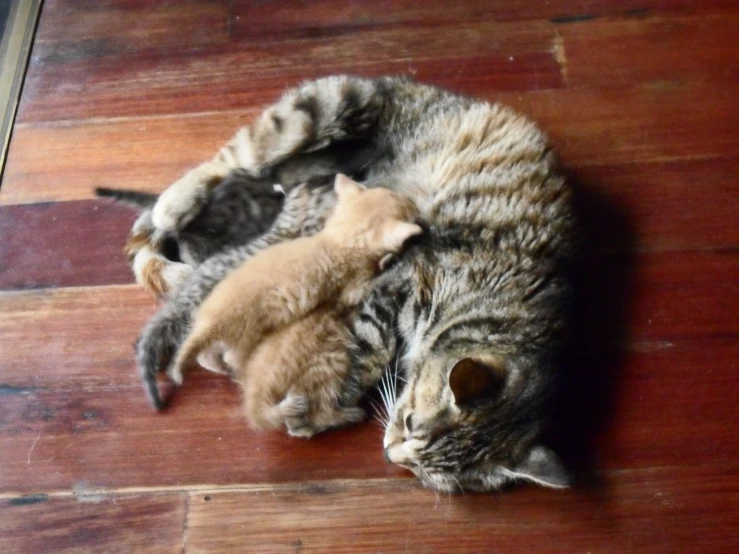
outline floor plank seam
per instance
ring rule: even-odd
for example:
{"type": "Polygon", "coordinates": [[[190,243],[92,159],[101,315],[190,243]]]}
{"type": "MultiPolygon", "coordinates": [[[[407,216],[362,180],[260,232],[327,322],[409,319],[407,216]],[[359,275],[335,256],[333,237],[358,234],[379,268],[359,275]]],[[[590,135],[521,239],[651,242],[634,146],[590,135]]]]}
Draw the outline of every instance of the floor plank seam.
{"type": "Polygon", "coordinates": [[[181,554],[186,554],[187,542],[187,538],[188,524],[190,508],[190,494],[184,493],[185,497],[184,513],[182,531],[182,543],[181,554]]]}
{"type": "MultiPolygon", "coordinates": [[[[413,489],[425,490],[421,482],[411,476],[403,477],[399,476],[387,478],[364,478],[312,480],[303,482],[264,483],[225,485],[205,484],[139,487],[96,488],[84,494],[94,495],[96,499],[146,495],[162,495],[181,493],[186,495],[244,493],[283,492],[304,493],[323,492],[327,489],[336,489],[349,488],[362,490],[392,486],[413,489]]],[[[666,472],[683,469],[698,468],[702,469],[721,468],[731,473],[735,466],[724,463],[702,463],[693,464],[636,467],[632,468],[608,469],[595,473],[602,477],[627,475],[631,473],[643,473],[666,472]]],[[[77,498],[81,496],[78,490],[58,490],[54,491],[15,492],[11,491],[0,492],[0,501],[43,495],[49,498],[77,498]]]]}

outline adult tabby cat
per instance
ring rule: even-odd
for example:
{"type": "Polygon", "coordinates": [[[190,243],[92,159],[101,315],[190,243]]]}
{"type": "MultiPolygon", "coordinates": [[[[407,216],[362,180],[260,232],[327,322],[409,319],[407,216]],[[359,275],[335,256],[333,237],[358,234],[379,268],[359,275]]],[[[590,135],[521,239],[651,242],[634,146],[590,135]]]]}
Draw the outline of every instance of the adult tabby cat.
{"type": "MultiPolygon", "coordinates": [[[[575,229],[568,186],[558,172],[556,160],[544,135],[530,122],[510,109],[395,77],[371,79],[337,75],[309,82],[289,91],[250,126],[240,129],[213,159],[192,170],[162,193],[153,210],[153,224],[163,232],[180,229],[196,216],[214,186],[236,167],[260,179],[277,175],[284,164],[310,163],[312,153],[322,155],[335,145],[351,143],[371,161],[362,175],[366,186],[388,186],[412,198],[427,229],[380,279],[352,325],[354,378],[345,385],[349,391],[360,385],[358,375],[377,383],[396,355],[405,385],[391,407],[384,441],[386,459],[409,468],[428,486],[440,490],[490,490],[520,479],[555,487],[568,486],[568,476],[556,455],[539,442],[547,420],[547,407],[556,377],[555,360],[566,325],[568,286],[564,269],[573,249],[575,229]]],[[[151,395],[157,395],[152,376],[163,368],[186,334],[194,310],[216,283],[230,270],[264,246],[317,231],[334,201],[329,189],[297,187],[287,196],[284,208],[269,232],[246,246],[214,256],[197,269],[148,325],[138,343],[138,361],[151,395]]]]}

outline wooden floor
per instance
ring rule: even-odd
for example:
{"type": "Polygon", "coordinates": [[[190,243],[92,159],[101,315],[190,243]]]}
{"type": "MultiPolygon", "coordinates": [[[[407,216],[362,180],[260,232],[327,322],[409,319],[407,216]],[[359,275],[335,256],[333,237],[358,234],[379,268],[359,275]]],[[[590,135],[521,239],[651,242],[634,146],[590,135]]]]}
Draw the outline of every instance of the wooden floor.
{"type": "Polygon", "coordinates": [[[739,110],[739,2],[726,0],[375,1],[283,1],[47,0],[43,9],[0,192],[0,552],[568,552],[739,552],[739,345],[739,110]],[[380,426],[372,423],[305,441],[248,431],[238,414],[238,393],[228,380],[203,373],[192,378],[164,414],[153,414],[141,390],[132,359],[132,342],[156,305],[133,281],[120,250],[133,217],[128,210],[91,198],[94,185],[160,190],[209,154],[285,87],[305,78],[338,72],[372,75],[402,72],[461,92],[508,103],[531,115],[550,133],[572,176],[589,237],[565,399],[552,440],[580,477],[578,487],[561,493],[526,487],[494,495],[440,496],[421,488],[409,474],[382,461],[380,426]]]}

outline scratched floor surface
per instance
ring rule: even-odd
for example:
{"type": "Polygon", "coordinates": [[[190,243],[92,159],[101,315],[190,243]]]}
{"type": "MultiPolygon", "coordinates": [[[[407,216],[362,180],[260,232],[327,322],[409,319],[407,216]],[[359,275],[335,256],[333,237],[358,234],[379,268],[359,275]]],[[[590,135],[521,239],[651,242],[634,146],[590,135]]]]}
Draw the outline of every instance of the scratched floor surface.
{"type": "Polygon", "coordinates": [[[739,111],[739,4],[729,0],[442,1],[412,2],[164,0],[46,0],[43,10],[0,190],[0,552],[739,552],[739,442],[737,438],[739,231],[739,111]],[[510,104],[532,116],[551,134],[575,185],[588,235],[587,254],[581,270],[576,336],[567,364],[569,386],[551,439],[580,478],[578,487],[561,493],[526,487],[495,495],[437,496],[382,458],[380,428],[372,423],[306,441],[250,432],[239,417],[237,392],[228,379],[196,374],[163,415],[151,412],[134,371],[131,344],[156,305],[134,285],[120,249],[133,217],[128,210],[92,198],[94,185],[160,190],[207,156],[283,89],[302,79],[337,72],[377,75],[401,72],[462,92],[510,104]]]}

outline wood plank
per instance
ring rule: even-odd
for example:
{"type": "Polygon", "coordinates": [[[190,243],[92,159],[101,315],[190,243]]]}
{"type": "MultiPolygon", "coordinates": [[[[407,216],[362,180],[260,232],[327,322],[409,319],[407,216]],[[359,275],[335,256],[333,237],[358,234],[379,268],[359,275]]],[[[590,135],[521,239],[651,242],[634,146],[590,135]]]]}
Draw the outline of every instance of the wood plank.
{"type": "Polygon", "coordinates": [[[139,380],[136,374],[132,346],[140,331],[156,308],[154,299],[139,287],[131,285],[122,287],[84,288],[64,289],[0,294],[0,364],[3,386],[10,392],[25,393],[40,388],[55,389],[81,387],[85,389],[126,386],[138,388],[139,380]]]}
{"type": "MultiPolygon", "coordinates": [[[[16,494],[68,490],[85,483],[96,489],[266,485],[272,483],[381,478],[414,479],[407,471],[383,461],[380,428],[374,423],[367,423],[304,441],[278,433],[256,433],[249,430],[238,412],[239,400],[235,388],[224,378],[200,375],[192,379],[166,414],[154,414],[150,410],[139,387],[99,389],[40,390],[24,394],[6,395],[0,408],[4,425],[0,435],[4,450],[0,453],[0,492],[16,494]]],[[[681,363],[677,355],[656,358],[645,355],[641,365],[664,361],[678,365],[682,377],[660,366],[652,366],[667,374],[659,381],[640,378],[622,379],[623,391],[618,400],[618,418],[601,428],[606,432],[589,446],[595,466],[579,467],[570,449],[558,449],[585,480],[593,469],[614,470],[696,465],[709,461],[722,467],[735,462],[739,450],[731,431],[737,423],[735,414],[731,412],[733,381],[727,370],[733,362],[725,357],[737,349],[720,354],[722,367],[711,368],[712,378],[700,380],[684,376],[688,368],[698,371],[706,366],[695,363],[696,353],[690,365],[681,363]],[[684,385],[701,392],[680,391],[684,385]]],[[[591,417],[590,413],[580,412],[580,417],[591,417]]]]}
{"type": "MultiPolygon", "coordinates": [[[[287,482],[309,479],[357,479],[408,476],[401,470],[383,463],[381,449],[381,430],[372,423],[302,441],[277,434],[250,432],[240,415],[238,390],[228,379],[203,372],[192,374],[163,415],[152,412],[137,381],[130,344],[153,305],[135,287],[107,288],[0,294],[0,365],[2,401],[0,405],[0,491],[22,492],[66,490],[81,480],[103,488],[287,482]]],[[[569,368],[571,375],[563,423],[567,429],[563,455],[576,466],[583,454],[577,450],[587,447],[602,468],[646,467],[733,461],[739,453],[729,434],[736,424],[733,397],[737,355],[736,334],[725,339],[690,339],[639,343],[627,354],[603,343],[611,329],[603,328],[597,336],[582,337],[569,368]]]]}
{"type": "Polygon", "coordinates": [[[10,206],[0,208],[0,236],[4,237],[0,251],[0,289],[26,289],[90,285],[133,283],[133,276],[122,250],[125,241],[136,215],[134,211],[104,200],[10,206]]]}
{"type": "Polygon", "coordinates": [[[16,126],[0,191],[0,203],[5,204],[92,198],[96,186],[139,189],[160,192],[189,169],[199,164],[215,152],[242,126],[250,122],[261,110],[256,109],[222,113],[211,113],[171,118],[149,118],[141,120],[118,120],[47,127],[30,127],[16,126]]]}
{"type": "MultiPolygon", "coordinates": [[[[661,193],[665,178],[674,180],[681,166],[665,166],[666,175],[640,173],[649,169],[636,163],[676,162],[682,160],[705,160],[704,165],[686,166],[686,177],[707,182],[724,199],[735,193],[730,181],[724,182],[725,172],[715,176],[720,182],[709,182],[713,158],[716,168],[735,167],[730,163],[716,158],[734,159],[737,123],[734,110],[735,86],[717,88],[695,84],[670,90],[651,87],[549,91],[516,95],[485,93],[491,100],[497,99],[517,107],[541,123],[549,132],[566,165],[575,171],[600,165],[615,166],[626,164],[636,179],[652,178],[657,188],[644,193],[649,199],[661,193]]],[[[208,157],[242,125],[249,122],[260,108],[255,106],[249,110],[216,114],[92,122],[77,122],[56,126],[16,126],[11,144],[0,196],[2,204],[89,198],[95,186],[129,187],[159,191],[178,178],[185,171],[208,157]]],[[[619,169],[609,168],[602,175],[594,174],[600,185],[608,186],[613,173],[618,174],[619,169]]],[[[634,181],[634,204],[640,205],[640,183],[634,181]]],[[[676,185],[664,188],[666,194],[676,185]]],[[[594,175],[590,169],[584,176],[594,175]]]]}
{"type": "Polygon", "coordinates": [[[559,492],[528,489],[500,495],[437,496],[410,483],[387,483],[358,486],[323,484],[296,488],[248,492],[191,494],[186,539],[187,552],[348,552],[608,552],[731,552],[739,548],[739,531],[736,524],[737,506],[730,498],[738,493],[735,463],[725,467],[709,466],[685,469],[646,470],[609,475],[609,488],[604,498],[581,492],[559,492]]]}
{"type": "Polygon", "coordinates": [[[101,6],[99,2],[75,2],[52,0],[46,2],[35,38],[32,63],[57,63],[85,58],[95,58],[116,54],[147,51],[165,52],[171,49],[184,48],[196,49],[208,44],[228,42],[230,10],[227,2],[219,0],[197,0],[184,3],[149,2],[142,4],[129,4],[101,6]]]}
{"type": "Polygon", "coordinates": [[[739,191],[734,183],[739,170],[739,158],[709,158],[647,163],[619,164],[573,168],[569,174],[575,187],[582,224],[595,249],[603,251],[709,249],[731,249],[737,245],[739,238],[737,227],[732,222],[739,220],[739,191]]]}
{"type": "Polygon", "coordinates": [[[248,483],[275,483],[308,480],[410,477],[405,470],[384,462],[381,445],[382,434],[378,425],[370,422],[348,429],[323,434],[310,440],[291,438],[281,433],[260,433],[250,430],[240,412],[240,400],[236,387],[225,377],[196,373],[190,378],[166,412],[158,414],[151,410],[140,386],[97,388],[86,388],[81,381],[78,387],[63,389],[10,390],[0,405],[1,426],[0,433],[0,492],[22,494],[43,491],[70,490],[81,482],[98,489],[153,487],[174,487],[207,484],[230,485],[248,483]]]}
{"type": "Polygon", "coordinates": [[[453,3],[442,0],[427,0],[422,5],[411,0],[384,2],[381,9],[374,5],[346,0],[314,0],[308,4],[296,0],[261,4],[241,0],[234,2],[233,33],[237,38],[264,39],[277,39],[287,37],[301,37],[341,33],[355,33],[360,30],[380,26],[404,26],[414,30],[419,27],[441,26],[450,23],[480,21],[525,21],[545,19],[561,25],[579,21],[588,21],[605,17],[643,18],[664,13],[691,13],[735,7],[731,1],[696,2],[692,0],[623,0],[616,2],[605,0],[585,0],[574,3],[568,0],[550,0],[546,2],[531,2],[527,0],[513,0],[503,3],[475,0],[453,3]]]}
{"type": "Polygon", "coordinates": [[[548,441],[584,482],[597,478],[592,472],[597,469],[646,468],[660,466],[680,466],[735,459],[739,454],[739,442],[729,433],[739,422],[732,399],[739,351],[738,339],[734,336],[726,339],[651,343],[643,343],[630,350],[600,345],[600,353],[595,353],[578,341],[563,366],[564,378],[560,400],[548,441]]]}
{"type": "Polygon", "coordinates": [[[159,494],[107,497],[92,495],[75,498],[50,498],[43,495],[37,495],[0,500],[0,551],[7,553],[51,552],[97,552],[120,553],[128,552],[179,553],[182,548],[186,498],[184,494],[159,494]]]}
{"type": "MultiPolygon", "coordinates": [[[[635,262],[619,256],[593,258],[592,263],[582,269],[576,339],[588,354],[618,347],[676,343],[685,340],[734,336],[738,333],[736,281],[739,265],[735,256],[718,253],[670,253],[645,256],[635,262]]],[[[87,386],[111,384],[132,385],[135,381],[132,369],[121,374],[121,369],[132,367],[131,345],[155,307],[155,301],[136,285],[0,293],[0,364],[3,368],[3,383],[15,386],[70,386],[82,379],[87,386]],[[20,341],[25,345],[20,352],[16,347],[20,341]],[[55,371],[47,371],[50,363],[54,363],[55,371]]]]}
{"type": "Polygon", "coordinates": [[[734,156],[739,118],[734,108],[739,89],[734,83],[715,87],[708,84],[661,83],[648,86],[631,86],[590,89],[562,89],[519,94],[486,92],[484,96],[512,106],[527,114],[540,124],[550,135],[565,164],[577,168],[594,165],[665,161],[734,156]]]}
{"type": "Polygon", "coordinates": [[[561,72],[552,49],[554,30],[550,23],[536,22],[525,25],[477,21],[468,24],[408,32],[403,29],[372,29],[346,36],[286,40],[277,42],[261,41],[243,45],[237,43],[205,45],[199,48],[170,49],[166,52],[144,51],[56,63],[34,63],[29,67],[17,122],[51,121],[98,117],[134,116],[232,109],[261,104],[275,97],[287,86],[308,78],[337,73],[376,75],[409,72],[423,78],[435,77],[440,84],[454,85],[462,92],[473,93],[481,87],[497,90],[525,90],[557,87],[561,84],[561,72]],[[86,102],[78,101],[83,92],[86,102]]]}
{"type": "MultiPolygon", "coordinates": [[[[734,176],[739,170],[739,158],[588,167],[571,172],[578,196],[579,214],[593,253],[695,249],[731,249],[737,244],[737,231],[731,223],[739,218],[739,197],[733,183],[734,176]]],[[[0,233],[5,239],[0,254],[0,290],[60,286],[76,286],[131,283],[132,275],[120,252],[136,212],[101,199],[53,203],[0,206],[0,233]],[[37,232],[47,222],[52,222],[56,228],[65,230],[61,235],[37,232]],[[82,241],[86,244],[85,250],[77,247],[82,241]]],[[[88,195],[92,190],[80,187],[75,176],[69,185],[57,182],[61,189],[53,195],[88,195]]],[[[41,187],[24,188],[24,199],[35,193],[47,194],[41,187]]],[[[156,190],[157,179],[151,179],[138,188],[156,190]]],[[[11,188],[1,199],[16,199],[11,188]]],[[[157,180],[162,184],[166,175],[157,180]]]]}
{"type": "Polygon", "coordinates": [[[564,25],[559,30],[562,41],[562,54],[569,86],[626,85],[651,81],[662,82],[667,88],[672,83],[691,81],[726,83],[736,83],[739,76],[739,45],[734,39],[739,21],[739,11],[726,11],[702,16],[666,16],[638,19],[617,20],[605,19],[564,25]]]}
{"type": "MultiPolygon", "coordinates": [[[[736,277],[739,273],[739,261],[735,255],[718,252],[666,252],[640,255],[633,260],[628,256],[593,256],[580,268],[579,287],[582,309],[578,316],[582,344],[603,346],[603,340],[636,344],[727,336],[739,332],[734,315],[737,311],[736,277]]],[[[123,336],[130,345],[146,317],[154,308],[154,300],[136,286],[129,286],[0,294],[0,324],[4,330],[0,343],[6,340],[10,355],[14,341],[21,337],[29,345],[35,342],[34,330],[42,328],[52,336],[66,338],[59,343],[47,342],[47,335],[38,335],[38,350],[29,349],[12,364],[28,374],[42,374],[46,356],[56,357],[65,350],[45,350],[43,346],[56,348],[75,339],[75,329],[68,326],[67,321],[85,321],[85,331],[80,335],[95,342],[107,342],[110,349],[123,336]],[[99,323],[109,322],[117,327],[115,335],[109,337],[99,323]],[[36,352],[44,352],[39,358],[35,357],[36,352]]],[[[105,268],[123,256],[114,252],[109,259],[78,258],[78,270],[95,281],[104,281],[110,275],[105,268]],[[104,268],[96,274],[96,267],[104,268]]],[[[81,367],[82,359],[72,357],[68,368],[81,367]]],[[[117,353],[115,359],[105,361],[116,367],[120,360],[117,353]]],[[[101,361],[100,352],[95,352],[96,363],[101,361]]]]}

